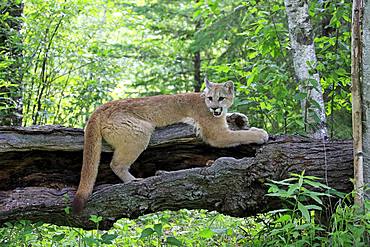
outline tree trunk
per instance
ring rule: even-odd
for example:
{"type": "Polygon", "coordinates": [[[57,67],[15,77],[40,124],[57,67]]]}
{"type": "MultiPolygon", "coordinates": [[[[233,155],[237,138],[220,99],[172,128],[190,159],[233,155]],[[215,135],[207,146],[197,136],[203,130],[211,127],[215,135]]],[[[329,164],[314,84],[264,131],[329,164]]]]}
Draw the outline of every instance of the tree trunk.
{"type": "Polygon", "coordinates": [[[351,67],[352,95],[352,121],[353,127],[354,161],[354,181],[356,194],[355,199],[355,203],[362,207],[364,206],[363,197],[363,188],[364,184],[363,175],[363,163],[362,120],[362,111],[361,88],[361,73],[362,53],[361,34],[361,30],[362,0],[354,0],[353,3],[352,16],[351,59],[352,63],[351,67]]]}
{"type": "MultiPolygon", "coordinates": [[[[275,199],[265,196],[266,190],[264,183],[270,179],[279,180],[288,177],[290,172],[299,173],[305,169],[307,174],[325,178],[322,182],[341,191],[348,192],[352,190],[350,179],[353,175],[352,141],[337,141],[323,142],[319,140],[297,137],[274,137],[265,145],[245,145],[237,147],[220,149],[211,147],[195,137],[193,127],[183,124],[179,124],[156,130],[148,147],[130,169],[134,175],[145,179],[124,184],[115,176],[109,167],[112,151],[108,145],[104,145],[98,177],[94,192],[81,215],[77,216],[65,213],[64,208],[69,207],[78,183],[82,159],[83,131],[79,129],[71,129],[54,126],[28,128],[0,127],[0,224],[9,221],[23,219],[47,222],[62,225],[79,226],[87,229],[95,226],[88,219],[91,214],[104,217],[99,227],[106,229],[110,227],[116,219],[123,217],[135,218],[141,215],[166,209],[177,210],[182,208],[215,210],[222,213],[235,216],[248,216],[274,209],[280,205],[275,199]],[[207,160],[216,160],[211,166],[206,166],[207,160]]],[[[245,120],[237,116],[229,119],[234,128],[246,128],[243,124],[245,120]]]]}
{"type": "Polygon", "coordinates": [[[289,34],[292,48],[294,68],[299,87],[300,92],[307,95],[301,103],[302,110],[305,123],[305,129],[312,137],[320,139],[328,136],[327,131],[325,109],[319,75],[316,69],[316,65],[317,61],[314,46],[314,35],[308,12],[308,5],[307,1],[299,0],[285,0],[285,4],[288,21],[289,34]]]}
{"type": "MultiPolygon", "coordinates": [[[[363,166],[364,184],[370,184],[370,4],[369,0],[364,0],[363,3],[364,4],[363,9],[363,26],[362,59],[362,95],[363,127],[363,166]]],[[[370,200],[370,190],[366,190],[365,195],[366,199],[370,200]]]]}
{"type": "MultiPolygon", "coordinates": [[[[201,71],[201,58],[200,51],[198,50],[194,52],[194,60],[193,58],[194,66],[194,92],[200,92],[201,86],[202,86],[201,71]]],[[[195,29],[194,34],[195,34],[200,30],[201,26],[201,19],[197,19],[195,25],[195,29]]],[[[195,0],[196,5],[199,1],[200,0],[195,0]]]]}
{"type": "Polygon", "coordinates": [[[201,73],[201,62],[200,51],[196,51],[194,54],[194,79],[195,83],[194,88],[194,92],[200,92],[201,86],[202,86],[201,73]]]}
{"type": "Polygon", "coordinates": [[[0,125],[13,125],[22,126],[22,73],[19,62],[22,58],[20,31],[22,22],[21,18],[23,11],[23,4],[19,1],[12,0],[1,4],[0,7],[0,13],[4,14],[9,12],[9,16],[0,21],[0,61],[4,61],[8,62],[0,73],[0,125]],[[5,83],[1,83],[3,80],[5,83]]]}

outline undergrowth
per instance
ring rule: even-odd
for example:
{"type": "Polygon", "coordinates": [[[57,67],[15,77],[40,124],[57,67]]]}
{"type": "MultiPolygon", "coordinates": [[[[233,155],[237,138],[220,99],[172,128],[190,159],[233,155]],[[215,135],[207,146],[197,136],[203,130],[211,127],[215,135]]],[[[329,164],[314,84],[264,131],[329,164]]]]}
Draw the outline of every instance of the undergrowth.
{"type": "MultiPolygon", "coordinates": [[[[118,220],[109,231],[92,230],[88,231],[78,228],[58,226],[40,223],[33,223],[23,220],[13,223],[6,223],[5,227],[0,228],[0,246],[368,246],[370,229],[370,201],[366,199],[363,211],[352,204],[352,193],[344,195],[319,182],[319,178],[307,176],[303,174],[293,174],[290,178],[280,181],[269,181],[268,196],[280,199],[282,203],[282,208],[253,217],[243,218],[236,218],[227,216],[214,212],[208,212],[204,210],[192,210],[166,211],[145,215],[135,220],[125,219],[118,220]],[[326,224],[319,223],[328,210],[325,206],[330,199],[335,204],[334,211],[326,224]]],[[[98,216],[91,216],[90,220],[98,225],[102,218],[98,216]]]]}

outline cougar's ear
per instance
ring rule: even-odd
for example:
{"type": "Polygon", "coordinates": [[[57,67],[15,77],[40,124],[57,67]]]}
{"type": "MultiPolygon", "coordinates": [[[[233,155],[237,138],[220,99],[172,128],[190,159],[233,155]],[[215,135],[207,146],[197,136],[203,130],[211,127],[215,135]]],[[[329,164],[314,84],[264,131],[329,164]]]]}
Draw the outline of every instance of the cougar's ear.
{"type": "Polygon", "coordinates": [[[213,84],[211,83],[213,82],[211,82],[205,77],[204,81],[206,86],[206,88],[211,88],[213,84]]]}
{"type": "Polygon", "coordinates": [[[224,83],[224,87],[226,88],[229,93],[234,93],[234,84],[231,80],[229,81],[228,81],[224,83]]]}

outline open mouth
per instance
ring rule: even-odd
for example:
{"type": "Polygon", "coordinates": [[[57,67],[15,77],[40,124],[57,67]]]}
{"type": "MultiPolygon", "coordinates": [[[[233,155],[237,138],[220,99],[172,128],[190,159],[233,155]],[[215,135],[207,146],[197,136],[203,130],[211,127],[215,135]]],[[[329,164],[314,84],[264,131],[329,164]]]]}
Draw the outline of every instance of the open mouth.
{"type": "Polygon", "coordinates": [[[218,117],[222,115],[222,108],[221,107],[219,108],[211,108],[211,111],[215,117],[218,117]]]}

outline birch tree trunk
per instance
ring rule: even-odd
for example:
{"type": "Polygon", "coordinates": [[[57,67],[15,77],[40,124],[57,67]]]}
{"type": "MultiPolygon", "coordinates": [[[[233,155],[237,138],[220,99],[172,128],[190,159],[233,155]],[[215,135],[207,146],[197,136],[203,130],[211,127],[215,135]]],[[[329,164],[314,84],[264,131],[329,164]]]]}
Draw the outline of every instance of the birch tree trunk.
{"type": "MultiPolygon", "coordinates": [[[[364,10],[363,19],[363,48],[362,67],[363,71],[362,84],[363,115],[363,167],[364,183],[369,185],[370,181],[370,118],[370,56],[370,0],[363,0],[363,12],[364,10]]],[[[370,199],[370,190],[365,195],[366,199],[370,199]]]]}
{"type": "Polygon", "coordinates": [[[284,0],[285,4],[288,22],[289,33],[291,44],[295,74],[299,85],[299,90],[307,95],[301,103],[305,125],[305,130],[314,138],[319,139],[327,137],[326,118],[325,109],[319,75],[315,70],[317,61],[314,46],[314,38],[313,31],[308,12],[308,5],[306,0],[284,0]]]}

